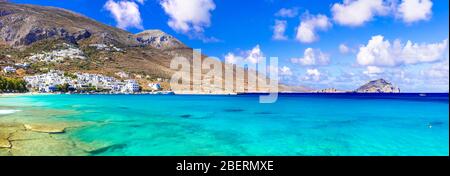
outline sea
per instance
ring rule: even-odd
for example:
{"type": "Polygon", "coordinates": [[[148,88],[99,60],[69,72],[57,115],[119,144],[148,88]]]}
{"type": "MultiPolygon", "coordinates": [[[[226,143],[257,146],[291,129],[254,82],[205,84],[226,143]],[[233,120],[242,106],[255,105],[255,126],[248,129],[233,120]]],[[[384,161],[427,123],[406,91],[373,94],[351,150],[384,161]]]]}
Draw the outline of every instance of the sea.
{"type": "Polygon", "coordinates": [[[269,104],[259,103],[259,94],[221,95],[29,95],[0,97],[0,123],[10,120],[17,122],[86,122],[86,124],[66,131],[66,135],[72,139],[87,143],[104,143],[112,146],[88,154],[98,156],[449,156],[449,93],[428,93],[424,94],[412,93],[402,93],[400,94],[279,94],[277,102],[269,104]]]}

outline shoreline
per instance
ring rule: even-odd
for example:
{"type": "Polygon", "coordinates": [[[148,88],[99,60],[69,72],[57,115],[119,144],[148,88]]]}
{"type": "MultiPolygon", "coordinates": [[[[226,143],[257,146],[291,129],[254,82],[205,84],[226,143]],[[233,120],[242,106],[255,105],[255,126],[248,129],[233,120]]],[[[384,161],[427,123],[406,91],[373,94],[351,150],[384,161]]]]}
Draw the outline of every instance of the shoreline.
{"type": "MultiPolygon", "coordinates": [[[[235,95],[266,94],[275,93],[273,92],[242,92],[224,93],[220,92],[216,93],[196,92],[174,92],[162,91],[160,92],[149,92],[127,93],[41,93],[37,92],[15,93],[0,93],[0,97],[19,96],[23,96],[44,95],[235,95]]],[[[449,94],[449,92],[412,92],[390,93],[369,93],[347,92],[338,92],[334,93],[316,92],[278,92],[278,94],[312,94],[325,95],[327,94],[331,95],[336,94],[356,94],[361,95],[368,94],[366,95],[373,94],[387,95],[404,94],[418,94],[422,95],[431,94],[449,94]]]]}

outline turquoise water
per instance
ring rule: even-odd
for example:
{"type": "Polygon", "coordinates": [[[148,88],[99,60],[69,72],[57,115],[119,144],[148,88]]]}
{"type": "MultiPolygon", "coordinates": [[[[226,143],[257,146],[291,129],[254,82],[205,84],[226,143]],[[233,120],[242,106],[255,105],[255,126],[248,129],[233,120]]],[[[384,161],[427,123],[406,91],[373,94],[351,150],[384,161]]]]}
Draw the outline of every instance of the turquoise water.
{"type": "MultiPolygon", "coordinates": [[[[449,155],[449,107],[448,94],[430,94],[426,97],[420,97],[416,94],[380,95],[363,95],[341,94],[336,95],[306,94],[282,94],[274,104],[258,104],[258,95],[220,96],[167,95],[65,95],[9,97],[0,99],[0,109],[9,109],[22,110],[14,114],[19,115],[29,110],[67,110],[72,113],[53,116],[56,120],[92,122],[91,124],[71,131],[70,136],[88,143],[101,142],[112,144],[113,147],[92,154],[95,155],[202,155],[298,155],[302,156],[357,155],[449,155]]],[[[40,118],[31,116],[26,118],[40,118]]]]}

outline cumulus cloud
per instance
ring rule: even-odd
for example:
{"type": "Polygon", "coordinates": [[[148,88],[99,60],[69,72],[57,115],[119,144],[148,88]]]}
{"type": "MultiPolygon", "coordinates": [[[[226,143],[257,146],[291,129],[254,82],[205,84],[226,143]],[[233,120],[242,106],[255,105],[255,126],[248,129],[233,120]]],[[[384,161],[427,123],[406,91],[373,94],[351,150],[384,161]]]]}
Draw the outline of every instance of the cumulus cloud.
{"type": "Polygon", "coordinates": [[[282,66],[284,67],[279,68],[279,75],[282,76],[292,76],[293,74],[290,68],[286,66],[282,66]]]}
{"type": "Polygon", "coordinates": [[[307,66],[313,66],[324,65],[328,65],[330,61],[329,56],[328,54],[324,53],[317,49],[310,48],[306,48],[304,52],[304,56],[301,58],[292,58],[291,61],[293,63],[299,63],[300,65],[307,66]]]}
{"type": "Polygon", "coordinates": [[[421,75],[428,79],[432,79],[445,80],[448,82],[449,78],[449,60],[446,60],[446,61],[432,65],[430,68],[425,69],[421,71],[421,75]]]}
{"type": "Polygon", "coordinates": [[[350,48],[346,45],[345,44],[341,44],[340,43],[339,48],[340,53],[345,54],[346,54],[350,52],[350,48]]]}
{"type": "Polygon", "coordinates": [[[240,60],[242,59],[240,58],[239,57],[232,53],[227,53],[224,58],[226,63],[233,64],[235,64],[240,60]]]}
{"type": "Polygon", "coordinates": [[[321,14],[315,15],[317,16],[306,14],[302,19],[300,24],[297,30],[296,39],[301,42],[306,43],[311,43],[317,40],[318,40],[318,35],[317,37],[316,31],[321,30],[325,30],[329,29],[332,25],[327,16],[321,14]]]}
{"type": "MultiPolygon", "coordinates": [[[[225,62],[229,64],[235,64],[239,66],[256,66],[256,64],[260,63],[265,59],[266,59],[259,45],[256,45],[251,49],[239,52],[240,53],[234,53],[230,52],[225,55],[224,58],[225,62]]],[[[265,63],[269,65],[266,66],[267,71],[271,74],[273,74],[277,73],[278,75],[278,79],[289,80],[293,74],[292,70],[288,67],[287,66],[279,67],[273,66],[269,62],[265,63]]]]}
{"type": "Polygon", "coordinates": [[[264,58],[263,52],[261,50],[259,45],[256,45],[254,48],[247,52],[248,53],[246,59],[248,61],[252,63],[258,63],[260,59],[262,59],[263,56],[264,58]]]}
{"type": "Polygon", "coordinates": [[[178,32],[187,33],[191,32],[198,33],[202,33],[205,27],[209,27],[211,23],[211,12],[216,8],[215,3],[211,0],[188,0],[190,1],[182,0],[161,0],[160,4],[165,12],[170,18],[168,24],[171,28],[178,32]]]}
{"type": "Polygon", "coordinates": [[[249,50],[242,52],[241,54],[227,53],[224,58],[227,63],[234,64],[242,64],[247,63],[254,64],[258,63],[261,59],[264,59],[264,55],[262,51],[261,50],[259,45],[256,45],[256,46],[249,50]]]}
{"type": "Polygon", "coordinates": [[[280,9],[276,14],[275,12],[275,16],[280,17],[292,18],[297,16],[298,14],[298,8],[294,7],[295,8],[284,8],[280,9]]]}
{"type": "Polygon", "coordinates": [[[373,19],[374,16],[379,15],[385,15],[389,14],[390,10],[390,6],[382,0],[344,0],[343,4],[339,3],[335,3],[331,9],[333,16],[333,20],[339,24],[349,26],[359,26],[373,19]]]}
{"type": "Polygon", "coordinates": [[[321,72],[317,69],[308,69],[306,70],[306,74],[303,78],[304,81],[320,81],[321,77],[321,72]]]}
{"type": "Polygon", "coordinates": [[[430,17],[432,13],[432,7],[433,3],[429,0],[402,0],[402,3],[398,6],[397,16],[401,18],[404,22],[409,23],[422,20],[428,20],[430,17]]]}
{"type": "Polygon", "coordinates": [[[448,46],[448,40],[446,39],[439,43],[433,43],[429,44],[423,43],[422,44],[414,43],[408,40],[406,44],[402,44],[399,40],[395,40],[392,44],[389,40],[384,40],[384,36],[378,35],[372,37],[369,41],[367,45],[360,47],[357,56],[357,63],[361,65],[368,66],[395,66],[409,64],[416,64],[421,63],[434,62],[442,59],[445,55],[446,50],[448,46]]]}
{"type": "Polygon", "coordinates": [[[275,20],[275,24],[272,38],[275,40],[287,40],[287,36],[285,36],[285,33],[287,25],[287,21],[283,20],[275,20]]]}
{"type": "Polygon", "coordinates": [[[104,8],[109,11],[117,23],[117,27],[123,29],[131,28],[132,27],[140,29],[143,29],[141,16],[140,13],[138,5],[134,2],[130,1],[119,1],[117,2],[113,0],[109,0],[105,3],[104,8]]]}
{"type": "Polygon", "coordinates": [[[362,72],[366,75],[373,77],[373,76],[377,76],[379,74],[383,73],[383,69],[376,66],[368,66],[364,72],[362,72]]]}

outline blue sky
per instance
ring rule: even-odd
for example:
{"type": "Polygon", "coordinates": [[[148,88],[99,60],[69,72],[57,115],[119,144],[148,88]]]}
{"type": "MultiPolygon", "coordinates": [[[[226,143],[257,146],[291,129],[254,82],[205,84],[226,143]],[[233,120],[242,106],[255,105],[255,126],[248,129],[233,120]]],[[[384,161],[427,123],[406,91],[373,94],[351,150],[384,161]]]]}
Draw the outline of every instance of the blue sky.
{"type": "Polygon", "coordinates": [[[189,0],[62,0],[13,0],[13,2],[62,7],[82,14],[109,25],[119,27],[134,33],[147,29],[160,29],[174,36],[193,48],[200,48],[205,54],[223,59],[230,58],[247,59],[251,53],[269,57],[278,57],[282,83],[294,85],[304,85],[315,88],[334,87],[340,89],[353,89],[371,79],[384,78],[408,92],[448,92],[448,63],[449,1],[445,0],[323,0],[319,1],[293,0],[189,0]],[[275,37],[275,23],[281,32],[275,37]]]}

